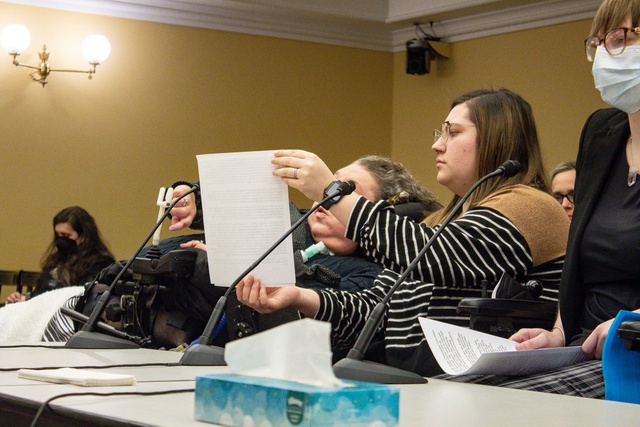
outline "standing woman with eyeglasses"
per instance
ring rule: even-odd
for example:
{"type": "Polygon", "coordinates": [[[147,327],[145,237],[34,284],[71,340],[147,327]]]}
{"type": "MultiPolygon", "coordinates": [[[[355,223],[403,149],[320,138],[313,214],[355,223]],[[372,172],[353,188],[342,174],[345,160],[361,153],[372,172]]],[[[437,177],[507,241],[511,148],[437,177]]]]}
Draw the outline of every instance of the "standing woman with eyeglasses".
{"type": "MultiPolygon", "coordinates": [[[[505,273],[519,281],[538,280],[543,283],[545,299],[556,300],[570,222],[559,205],[547,192],[547,179],[542,163],[537,132],[530,105],[518,95],[506,89],[482,89],[469,92],[456,99],[441,129],[436,131],[433,146],[438,181],[452,192],[453,198],[446,207],[420,224],[396,215],[393,208],[384,202],[373,203],[354,193],[343,197],[329,209],[346,227],[346,237],[356,241],[368,256],[387,268],[379,275],[373,288],[360,292],[318,291],[294,287],[268,288],[251,276],[240,282],[237,291],[238,300],[261,312],[270,312],[289,307],[297,309],[307,316],[332,322],[332,343],[335,350],[352,346],[373,307],[382,299],[465,193],[482,177],[494,171],[507,160],[518,160],[523,169],[512,177],[494,177],[481,184],[419,263],[407,282],[403,283],[388,303],[384,325],[375,339],[384,340],[386,363],[424,375],[433,375],[442,372],[430,352],[418,320],[419,315],[469,327],[469,316],[455,312],[461,298],[481,296],[483,280],[492,285],[505,273]]],[[[280,167],[273,172],[287,184],[301,191],[312,200],[319,201],[334,179],[333,174],[316,155],[300,150],[283,150],[276,153],[272,162],[280,167]]]]}

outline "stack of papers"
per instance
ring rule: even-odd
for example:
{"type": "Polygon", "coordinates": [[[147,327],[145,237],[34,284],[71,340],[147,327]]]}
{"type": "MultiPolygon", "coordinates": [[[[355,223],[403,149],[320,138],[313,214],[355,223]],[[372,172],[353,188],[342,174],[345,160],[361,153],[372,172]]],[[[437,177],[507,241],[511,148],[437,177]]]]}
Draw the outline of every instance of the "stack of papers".
{"type": "Polygon", "coordinates": [[[135,385],[136,381],[135,376],[83,370],[84,369],[64,368],[58,369],[41,370],[23,369],[18,370],[18,376],[22,378],[40,381],[56,383],[66,383],[74,385],[89,387],[110,386],[120,386],[135,385]]]}
{"type": "Polygon", "coordinates": [[[419,320],[428,344],[435,358],[444,372],[451,375],[468,375],[473,374],[522,376],[551,371],[586,361],[588,357],[582,351],[581,346],[576,346],[516,351],[515,347],[518,342],[477,331],[425,318],[420,317],[419,320]]]}

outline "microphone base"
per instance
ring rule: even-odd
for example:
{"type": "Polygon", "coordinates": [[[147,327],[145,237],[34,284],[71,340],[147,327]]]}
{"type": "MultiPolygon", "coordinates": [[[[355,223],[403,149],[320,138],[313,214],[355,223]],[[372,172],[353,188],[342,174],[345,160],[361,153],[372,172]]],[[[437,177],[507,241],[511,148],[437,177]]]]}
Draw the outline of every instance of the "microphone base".
{"type": "Polygon", "coordinates": [[[65,345],[66,348],[84,349],[137,349],[141,347],[139,345],[131,341],[103,334],[95,332],[81,331],[77,332],[69,339],[65,345]]]}
{"type": "Polygon", "coordinates": [[[333,371],[338,378],[346,380],[388,384],[423,384],[428,382],[427,379],[413,372],[374,362],[354,359],[344,358],[333,365],[333,371]]]}
{"type": "Polygon", "coordinates": [[[179,363],[180,365],[197,366],[226,366],[226,363],[224,359],[224,348],[215,346],[200,344],[194,344],[185,351],[179,363]]]}

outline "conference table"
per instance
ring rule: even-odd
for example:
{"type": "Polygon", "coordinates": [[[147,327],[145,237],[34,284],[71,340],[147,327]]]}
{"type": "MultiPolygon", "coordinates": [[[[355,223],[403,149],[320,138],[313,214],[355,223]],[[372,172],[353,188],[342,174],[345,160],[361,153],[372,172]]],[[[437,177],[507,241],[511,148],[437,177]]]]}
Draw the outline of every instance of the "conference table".
{"type": "MultiPolygon", "coordinates": [[[[37,426],[210,426],[214,424],[194,421],[194,397],[195,377],[203,374],[228,372],[228,367],[198,366],[183,366],[178,364],[182,354],[178,352],[144,349],[112,350],[81,350],[46,344],[34,347],[18,347],[6,342],[0,346],[0,426],[29,426],[42,403],[55,396],[70,393],[93,393],[89,395],[75,395],[53,400],[38,422],[37,426]],[[84,387],[35,381],[18,377],[17,368],[41,368],[72,367],[97,370],[104,372],[136,375],[136,385],[112,387],[84,387]],[[162,394],[98,396],[93,394],[124,393],[163,393],[162,394]]],[[[640,425],[640,405],[565,396],[430,379],[427,384],[400,385],[400,408],[399,427],[433,426],[611,426],[640,425]]]]}

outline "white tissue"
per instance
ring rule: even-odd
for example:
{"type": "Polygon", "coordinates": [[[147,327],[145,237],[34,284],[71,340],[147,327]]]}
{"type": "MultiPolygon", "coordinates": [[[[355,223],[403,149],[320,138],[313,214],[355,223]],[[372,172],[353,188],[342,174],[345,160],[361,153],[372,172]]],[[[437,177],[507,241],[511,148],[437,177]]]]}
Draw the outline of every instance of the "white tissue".
{"type": "Polygon", "coordinates": [[[297,321],[291,322],[245,338],[227,343],[225,350],[225,360],[232,373],[241,375],[292,381],[319,387],[333,388],[347,386],[334,375],[332,368],[332,354],[330,348],[330,323],[305,318],[297,321]]]}

